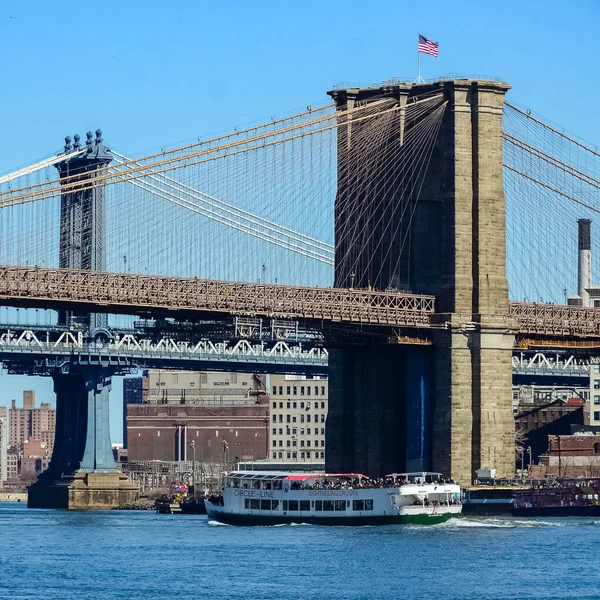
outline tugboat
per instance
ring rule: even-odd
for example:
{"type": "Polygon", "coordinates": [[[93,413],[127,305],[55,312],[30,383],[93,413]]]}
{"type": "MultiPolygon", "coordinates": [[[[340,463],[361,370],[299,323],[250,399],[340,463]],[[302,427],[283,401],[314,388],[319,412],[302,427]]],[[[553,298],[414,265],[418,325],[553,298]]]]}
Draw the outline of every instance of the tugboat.
{"type": "Polygon", "coordinates": [[[452,481],[446,481],[440,474],[428,472],[393,474],[377,479],[371,479],[361,474],[308,474],[273,472],[237,471],[225,474],[222,495],[208,497],[205,502],[209,518],[232,525],[268,525],[298,523],[330,525],[374,525],[398,523],[403,524],[436,524],[461,514],[460,487],[452,481]]]}

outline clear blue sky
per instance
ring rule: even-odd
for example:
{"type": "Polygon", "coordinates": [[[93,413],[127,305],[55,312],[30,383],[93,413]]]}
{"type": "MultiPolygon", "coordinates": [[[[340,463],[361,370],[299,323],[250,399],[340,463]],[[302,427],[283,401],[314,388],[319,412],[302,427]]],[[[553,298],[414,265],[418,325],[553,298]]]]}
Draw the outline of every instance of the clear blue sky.
{"type": "MultiPolygon", "coordinates": [[[[381,81],[391,77],[416,77],[416,44],[418,31],[440,44],[440,58],[422,57],[422,75],[428,79],[447,72],[498,76],[513,84],[512,100],[596,144],[600,143],[600,124],[594,113],[600,90],[597,43],[600,20],[600,2],[588,0],[567,4],[555,0],[498,2],[433,0],[426,2],[376,1],[316,2],[255,1],[203,2],[109,1],[105,2],[6,0],[0,5],[1,92],[0,97],[0,174],[60,150],[64,136],[101,128],[107,143],[132,154],[268,118],[327,101],[325,91],[340,81],[365,83],[381,81]]],[[[32,379],[3,377],[2,405],[32,385],[32,379]]],[[[120,385],[114,387],[111,426],[114,441],[121,441],[120,385]]],[[[51,385],[37,385],[40,399],[51,399],[51,385]]]]}

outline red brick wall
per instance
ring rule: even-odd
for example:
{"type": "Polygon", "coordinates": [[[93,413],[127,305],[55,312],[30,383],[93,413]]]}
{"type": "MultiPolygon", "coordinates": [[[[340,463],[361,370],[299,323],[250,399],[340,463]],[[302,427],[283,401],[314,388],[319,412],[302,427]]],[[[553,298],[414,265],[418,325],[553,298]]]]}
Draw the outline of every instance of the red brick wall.
{"type": "Polygon", "coordinates": [[[230,461],[241,460],[256,460],[266,458],[267,452],[269,417],[268,404],[232,405],[128,405],[127,413],[128,457],[130,461],[161,460],[172,461],[176,459],[176,436],[177,426],[187,426],[187,460],[192,460],[193,454],[190,444],[194,439],[196,460],[219,462],[225,458],[230,461]],[[228,443],[228,456],[224,457],[224,442],[228,443]]]}

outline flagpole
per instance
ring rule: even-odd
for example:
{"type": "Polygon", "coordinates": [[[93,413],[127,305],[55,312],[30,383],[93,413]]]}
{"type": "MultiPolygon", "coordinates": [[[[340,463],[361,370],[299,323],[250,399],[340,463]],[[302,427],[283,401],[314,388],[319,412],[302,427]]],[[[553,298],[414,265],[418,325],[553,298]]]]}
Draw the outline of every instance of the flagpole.
{"type": "Polygon", "coordinates": [[[420,59],[419,42],[419,38],[420,34],[418,34],[418,46],[417,44],[418,52],[418,72],[417,83],[420,83],[421,79],[420,68],[420,59]]]}

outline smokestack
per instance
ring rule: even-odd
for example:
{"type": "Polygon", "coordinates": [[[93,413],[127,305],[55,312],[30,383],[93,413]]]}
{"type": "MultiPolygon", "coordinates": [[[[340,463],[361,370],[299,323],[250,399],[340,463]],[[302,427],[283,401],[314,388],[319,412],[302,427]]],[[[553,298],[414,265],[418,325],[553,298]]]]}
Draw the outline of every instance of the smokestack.
{"type": "Polygon", "coordinates": [[[583,307],[591,307],[589,295],[585,288],[590,288],[592,279],[591,268],[591,219],[578,219],[578,294],[582,301],[583,307]]]}

